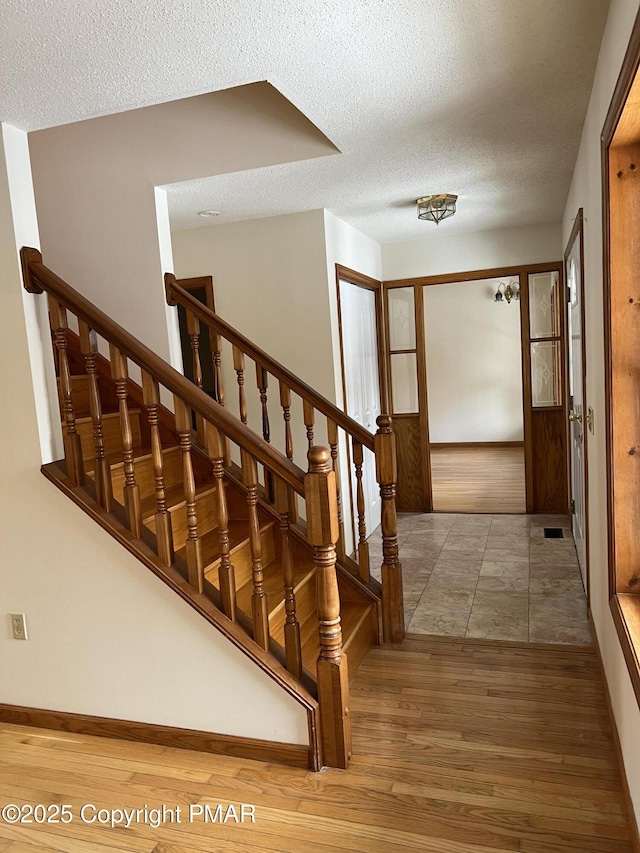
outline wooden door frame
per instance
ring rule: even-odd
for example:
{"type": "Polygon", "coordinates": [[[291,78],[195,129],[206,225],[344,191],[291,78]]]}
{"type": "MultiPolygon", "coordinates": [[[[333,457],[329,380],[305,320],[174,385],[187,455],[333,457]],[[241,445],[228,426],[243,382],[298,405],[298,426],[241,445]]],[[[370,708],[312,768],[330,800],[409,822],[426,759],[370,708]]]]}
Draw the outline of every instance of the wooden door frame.
{"type": "MultiPolygon", "coordinates": [[[[580,300],[581,350],[582,369],[581,373],[583,416],[583,441],[585,515],[584,523],[586,591],[587,601],[590,605],[590,590],[591,586],[590,571],[589,538],[589,512],[588,435],[589,430],[587,414],[586,356],[585,311],[584,258],[584,212],[582,206],[578,211],[564,253],[565,277],[567,283],[567,273],[566,266],[568,259],[574,248],[575,242],[579,238],[579,251],[580,273],[579,281],[577,285],[580,300]]],[[[567,417],[567,440],[569,471],[569,497],[573,499],[571,480],[571,444],[570,425],[567,417]]],[[[567,308],[566,343],[566,355],[567,373],[569,370],[569,348],[571,344],[569,337],[569,313],[571,309],[570,302],[567,298],[566,304],[567,308]]],[[[567,377],[567,404],[569,404],[569,385],[567,377]]]]}
{"type": "Polygon", "coordinates": [[[186,290],[190,291],[197,290],[204,288],[206,296],[206,306],[215,313],[215,303],[213,285],[213,276],[204,276],[180,279],[175,280],[177,284],[186,290]]]}
{"type": "MultiPolygon", "coordinates": [[[[340,291],[340,282],[343,281],[366,290],[373,291],[375,295],[376,327],[378,362],[379,386],[381,414],[387,414],[390,410],[390,401],[388,397],[388,388],[384,350],[385,346],[382,289],[382,282],[339,264],[335,264],[335,275],[337,302],[338,324],[343,401],[343,410],[348,414],[343,330],[342,311],[340,291]]],[[[349,472],[353,471],[351,443],[347,440],[346,445],[348,468],[349,472]]],[[[351,511],[351,520],[354,548],[356,547],[357,539],[355,525],[355,513],[351,511]]],[[[354,505],[352,477],[348,476],[350,503],[353,510],[354,505]]]]}
{"type": "MultiPolygon", "coordinates": [[[[428,286],[459,283],[487,279],[511,277],[519,279],[521,298],[520,298],[522,386],[523,427],[525,462],[526,513],[533,513],[534,501],[532,426],[531,408],[532,398],[530,362],[529,319],[529,299],[528,274],[558,272],[561,292],[564,292],[564,258],[562,261],[528,264],[444,274],[383,281],[383,293],[394,288],[415,287],[416,333],[418,352],[418,363],[422,362],[424,378],[424,397],[419,389],[419,398],[424,407],[424,416],[427,420],[425,456],[429,459],[428,466],[429,474],[425,481],[428,486],[428,507],[424,511],[432,511],[433,502],[430,459],[430,445],[428,429],[428,408],[426,362],[426,342],[424,334],[424,316],[418,316],[418,301],[423,309],[422,288],[428,286]],[[422,348],[418,343],[418,328],[422,325],[422,348]]],[[[562,405],[566,417],[567,394],[567,360],[564,345],[561,349],[562,405]]],[[[389,345],[388,311],[385,298],[385,339],[387,360],[389,357],[389,345]]],[[[566,328],[564,312],[560,312],[561,332],[566,344],[566,328]]],[[[568,463],[565,476],[569,477],[568,463]]],[[[422,470],[426,467],[423,459],[422,470]]]]}

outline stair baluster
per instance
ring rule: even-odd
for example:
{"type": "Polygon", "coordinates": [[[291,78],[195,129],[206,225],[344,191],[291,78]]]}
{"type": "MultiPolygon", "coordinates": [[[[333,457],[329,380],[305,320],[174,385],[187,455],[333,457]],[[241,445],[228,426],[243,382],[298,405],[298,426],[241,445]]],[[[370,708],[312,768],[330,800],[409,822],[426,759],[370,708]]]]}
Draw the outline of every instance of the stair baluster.
{"type": "MultiPolygon", "coordinates": [[[[280,396],[280,403],[283,410],[283,416],[285,427],[285,449],[287,458],[292,461],[294,453],[291,425],[291,389],[281,380],[279,384],[280,396]]],[[[289,491],[289,522],[294,523],[298,521],[298,512],[296,498],[295,494],[289,491]]]]}
{"type": "Polygon", "coordinates": [[[370,578],[369,548],[367,538],[365,507],[365,502],[363,486],[363,445],[354,438],[352,443],[353,447],[353,459],[355,468],[356,480],[356,497],[358,520],[358,557],[359,573],[362,580],[368,582],[370,578]]]}
{"type": "Polygon", "coordinates": [[[198,524],[196,506],[196,490],[191,449],[191,426],[190,411],[180,397],[174,395],[174,402],[176,426],[179,437],[183,466],[183,487],[186,504],[187,539],[185,544],[188,575],[188,583],[201,594],[204,590],[204,570],[202,550],[202,544],[198,534],[198,524]]]}
{"type": "MultiPolygon", "coordinates": [[[[187,320],[187,329],[191,347],[192,355],[194,382],[201,390],[203,386],[203,378],[200,353],[200,321],[193,313],[187,310],[186,312],[187,320]]],[[[204,444],[205,436],[205,429],[202,417],[197,413],[195,413],[196,430],[200,444],[204,444]]]]}
{"type": "Polygon", "coordinates": [[[101,402],[98,383],[98,374],[96,362],[96,356],[98,352],[97,335],[84,320],[79,319],[79,332],[81,352],[84,356],[86,368],[90,383],[90,394],[89,399],[93,430],[94,458],[94,476],[97,501],[107,513],[113,510],[113,496],[110,470],[105,453],[101,402]]]}
{"type": "Polygon", "coordinates": [[[385,640],[392,643],[402,643],[405,634],[402,569],[399,559],[396,505],[397,460],[395,435],[391,427],[391,418],[387,415],[382,415],[377,418],[378,429],[374,439],[376,462],[376,479],[379,484],[382,503],[382,515],[381,522],[383,541],[382,587],[383,620],[385,640]]]}
{"type": "Polygon", "coordinates": [[[336,476],[337,502],[337,506],[339,530],[339,537],[337,545],[337,554],[339,559],[345,560],[345,545],[344,526],[341,495],[339,466],[338,437],[338,425],[331,419],[327,417],[327,432],[329,444],[331,452],[332,468],[336,476]]]}
{"type": "Polygon", "coordinates": [[[323,447],[313,447],[308,451],[309,471],[305,477],[305,492],[308,540],[313,547],[317,578],[317,608],[319,624],[319,655],[317,663],[317,682],[321,716],[321,740],[324,764],[335,767],[346,768],[351,757],[351,732],[348,707],[349,687],[347,658],[343,652],[339,594],[336,571],[336,553],[335,546],[339,533],[337,510],[336,477],[329,464],[330,451],[323,447]]]}
{"type": "MultiPolygon", "coordinates": [[[[266,369],[256,362],[256,372],[257,386],[259,391],[261,407],[262,432],[264,440],[270,444],[270,425],[268,409],[268,397],[267,393],[268,385],[268,373],[266,369]]],[[[265,496],[269,501],[273,502],[274,498],[274,484],[273,477],[270,471],[265,467],[264,470],[264,478],[265,496]]]]}
{"type": "Polygon", "coordinates": [[[284,631],[286,667],[296,678],[300,678],[302,673],[302,655],[300,633],[300,627],[297,617],[297,611],[294,585],[295,581],[293,558],[290,537],[290,515],[291,497],[289,487],[278,477],[275,482],[276,502],[276,509],[280,517],[281,545],[281,554],[285,599],[285,620],[284,631]]]}
{"type": "MultiPolygon", "coordinates": [[[[222,368],[222,336],[209,325],[209,335],[213,367],[213,397],[223,408],[225,405],[224,382],[222,368]]],[[[227,466],[231,464],[231,453],[229,440],[225,436],[224,441],[224,465],[227,466]]]]}
{"type": "Polygon", "coordinates": [[[239,410],[240,418],[243,424],[247,424],[247,407],[244,383],[245,360],[244,353],[238,347],[233,346],[233,355],[234,369],[237,375],[238,392],[239,410]]]}
{"type": "Polygon", "coordinates": [[[306,429],[308,444],[309,451],[314,444],[314,434],[315,412],[313,404],[307,399],[303,398],[303,418],[306,429]]]}
{"type": "Polygon", "coordinates": [[[58,359],[60,386],[61,408],[64,422],[63,439],[68,478],[76,485],[81,485],[84,479],[84,468],[80,435],[77,431],[72,391],[71,378],[67,350],[67,340],[66,336],[68,326],[66,308],[48,293],[48,303],[51,327],[53,331],[54,341],[58,359]]]}
{"type": "Polygon", "coordinates": [[[206,422],[206,441],[207,451],[213,465],[213,472],[217,485],[216,497],[218,513],[218,534],[220,547],[219,580],[219,586],[223,611],[230,620],[235,621],[237,612],[235,574],[235,570],[230,558],[229,520],[224,480],[224,468],[225,438],[213,424],[206,422]]]}
{"type": "Polygon", "coordinates": [[[158,556],[166,566],[171,566],[174,561],[173,533],[171,515],[167,508],[164,472],[164,460],[160,435],[158,409],[160,403],[159,384],[147,371],[142,371],[143,401],[146,409],[150,432],[156,504],[156,512],[154,517],[158,556]]]}
{"type": "Polygon", "coordinates": [[[269,646],[268,602],[264,587],[264,573],[262,559],[262,546],[257,505],[257,490],[258,482],[256,461],[245,448],[241,448],[241,455],[243,482],[247,490],[247,502],[249,513],[249,528],[253,583],[252,608],[254,639],[264,650],[268,650],[269,646]]]}
{"type": "Polygon", "coordinates": [[[127,358],[116,346],[110,343],[111,374],[116,386],[116,394],[118,401],[125,484],[124,489],[124,502],[127,527],[136,539],[142,538],[143,524],[140,494],[140,490],[135,478],[135,472],[133,446],[133,436],[127,399],[128,395],[127,387],[128,373],[127,358]]]}

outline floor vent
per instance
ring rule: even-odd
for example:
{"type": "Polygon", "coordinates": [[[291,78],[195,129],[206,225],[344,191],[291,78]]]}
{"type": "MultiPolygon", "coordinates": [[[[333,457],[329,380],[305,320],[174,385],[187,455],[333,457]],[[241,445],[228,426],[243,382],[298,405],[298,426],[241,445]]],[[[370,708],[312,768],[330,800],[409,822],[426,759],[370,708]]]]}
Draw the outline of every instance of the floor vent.
{"type": "Polygon", "coordinates": [[[551,539],[564,538],[564,536],[562,528],[550,528],[544,527],[544,538],[551,539]]]}

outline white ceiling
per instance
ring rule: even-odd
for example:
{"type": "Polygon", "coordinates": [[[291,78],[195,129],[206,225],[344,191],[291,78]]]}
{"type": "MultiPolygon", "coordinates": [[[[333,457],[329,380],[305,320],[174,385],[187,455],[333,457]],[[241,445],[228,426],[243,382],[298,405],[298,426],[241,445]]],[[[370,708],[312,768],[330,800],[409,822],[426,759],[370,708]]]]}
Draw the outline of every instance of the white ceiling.
{"type": "Polygon", "coordinates": [[[561,217],[577,150],[608,5],[607,0],[322,0],[171,0],[4,0],[0,14],[0,46],[3,63],[0,119],[24,129],[33,130],[267,79],[340,148],[340,155],[199,180],[170,187],[170,208],[175,228],[211,225],[212,220],[197,217],[198,209],[221,209],[220,223],[325,207],[381,243],[434,235],[435,225],[418,221],[412,201],[420,195],[450,191],[460,196],[457,215],[438,226],[440,234],[555,221],[561,217]]]}

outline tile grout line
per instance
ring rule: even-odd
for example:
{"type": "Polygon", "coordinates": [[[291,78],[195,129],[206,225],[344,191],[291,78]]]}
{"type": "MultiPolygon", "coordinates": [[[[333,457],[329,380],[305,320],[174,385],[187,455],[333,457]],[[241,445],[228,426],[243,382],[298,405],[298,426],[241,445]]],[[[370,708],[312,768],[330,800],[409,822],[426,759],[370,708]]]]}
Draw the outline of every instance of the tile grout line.
{"type": "Polygon", "coordinates": [[[492,513],[491,517],[491,521],[489,525],[489,530],[482,555],[480,568],[479,570],[470,610],[465,629],[464,637],[466,638],[468,633],[471,614],[472,613],[478,586],[483,563],[484,563],[484,556],[486,552],[488,539],[490,535],[491,527],[493,523],[494,516],[492,513]]]}

